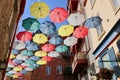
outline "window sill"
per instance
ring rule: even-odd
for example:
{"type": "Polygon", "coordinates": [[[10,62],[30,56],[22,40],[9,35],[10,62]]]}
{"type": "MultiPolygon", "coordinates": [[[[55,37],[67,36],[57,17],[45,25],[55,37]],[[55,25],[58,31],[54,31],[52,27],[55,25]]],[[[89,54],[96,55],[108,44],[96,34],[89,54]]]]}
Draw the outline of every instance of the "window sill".
{"type": "Polygon", "coordinates": [[[103,31],[98,38],[98,40],[99,42],[101,38],[102,38],[105,33],[105,31],[103,31]]]}

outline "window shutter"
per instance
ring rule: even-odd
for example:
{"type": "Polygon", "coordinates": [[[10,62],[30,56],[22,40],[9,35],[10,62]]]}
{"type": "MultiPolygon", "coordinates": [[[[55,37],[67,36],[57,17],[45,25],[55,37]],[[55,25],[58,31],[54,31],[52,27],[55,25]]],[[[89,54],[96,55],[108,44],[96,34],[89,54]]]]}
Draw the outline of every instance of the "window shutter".
{"type": "MultiPolygon", "coordinates": [[[[117,61],[115,62],[110,62],[113,70],[114,70],[114,72],[117,77],[120,76],[120,69],[118,64],[117,61]]],[[[116,57],[114,52],[113,47],[108,50],[109,60],[112,61],[116,60],[116,57]]]]}

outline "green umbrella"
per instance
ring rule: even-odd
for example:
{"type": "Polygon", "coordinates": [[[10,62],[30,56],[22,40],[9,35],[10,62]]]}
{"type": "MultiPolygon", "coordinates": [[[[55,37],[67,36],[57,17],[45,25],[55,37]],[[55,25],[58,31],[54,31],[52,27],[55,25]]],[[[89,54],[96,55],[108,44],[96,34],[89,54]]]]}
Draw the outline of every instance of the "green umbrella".
{"type": "Polygon", "coordinates": [[[68,50],[68,46],[64,45],[60,45],[55,48],[56,52],[63,53],[61,52],[66,52],[68,50]]]}
{"type": "Polygon", "coordinates": [[[28,17],[29,18],[24,19],[22,23],[22,27],[26,30],[30,31],[35,32],[37,31],[40,25],[40,23],[37,19],[28,17]]]}
{"type": "Polygon", "coordinates": [[[20,53],[25,56],[32,56],[33,54],[33,52],[28,50],[22,50],[20,53]]]}

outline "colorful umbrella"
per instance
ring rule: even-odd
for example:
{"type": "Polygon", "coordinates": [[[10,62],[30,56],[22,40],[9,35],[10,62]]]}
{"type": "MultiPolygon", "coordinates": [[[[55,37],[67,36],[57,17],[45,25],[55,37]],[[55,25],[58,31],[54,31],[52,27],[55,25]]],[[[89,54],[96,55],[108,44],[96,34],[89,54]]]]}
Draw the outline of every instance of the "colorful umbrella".
{"type": "Polygon", "coordinates": [[[6,66],[12,68],[15,67],[15,65],[8,63],[8,66],[6,66]]]}
{"type": "Polygon", "coordinates": [[[30,31],[35,32],[39,29],[40,23],[37,19],[28,17],[29,18],[24,19],[22,23],[22,27],[26,30],[30,31]]]}
{"type": "Polygon", "coordinates": [[[77,26],[83,24],[83,23],[85,20],[84,15],[83,15],[79,13],[74,13],[70,14],[70,15],[67,19],[67,20],[70,25],[77,26]]]}
{"type": "Polygon", "coordinates": [[[32,65],[28,66],[28,68],[35,69],[37,68],[34,66],[30,66],[32,65]]]}
{"type": "Polygon", "coordinates": [[[10,71],[12,69],[9,67],[7,67],[6,71],[10,71]]]}
{"type": "Polygon", "coordinates": [[[50,36],[55,33],[56,29],[56,28],[55,24],[49,21],[46,21],[41,24],[39,30],[40,28],[40,31],[48,36],[50,36]]]}
{"type": "Polygon", "coordinates": [[[17,55],[18,53],[19,55],[19,50],[15,49],[12,49],[11,54],[17,55]]]}
{"type": "Polygon", "coordinates": [[[18,65],[18,67],[23,68],[29,67],[27,66],[21,65],[18,65]]]}
{"type": "Polygon", "coordinates": [[[17,40],[19,40],[23,42],[30,41],[32,38],[32,33],[27,31],[23,31],[19,32],[16,36],[17,40]]]}
{"type": "Polygon", "coordinates": [[[25,60],[25,63],[30,65],[35,64],[35,61],[31,60],[25,60]]]}
{"type": "Polygon", "coordinates": [[[72,46],[76,44],[77,42],[77,38],[73,37],[68,37],[64,40],[64,44],[68,46],[72,46]]]}
{"type": "Polygon", "coordinates": [[[20,53],[25,56],[32,56],[33,54],[33,52],[28,50],[22,50],[20,53]]]}
{"type": "Polygon", "coordinates": [[[37,61],[36,63],[40,65],[44,65],[47,64],[47,61],[41,60],[37,61]]]}
{"type": "Polygon", "coordinates": [[[14,75],[11,76],[14,78],[18,78],[18,76],[14,75]]]}
{"type": "Polygon", "coordinates": [[[12,70],[8,72],[10,74],[14,74],[18,72],[16,71],[12,70]]]}
{"type": "Polygon", "coordinates": [[[58,45],[62,43],[63,41],[63,39],[59,36],[54,36],[50,38],[49,41],[50,44],[58,45]]]}
{"type": "Polygon", "coordinates": [[[44,56],[44,58],[43,56],[41,60],[47,61],[48,62],[53,60],[53,58],[49,56],[44,56]]]}
{"type": "Polygon", "coordinates": [[[22,54],[18,54],[16,57],[16,59],[20,60],[24,60],[28,59],[28,56],[26,56],[22,54]]]}
{"type": "Polygon", "coordinates": [[[36,56],[32,56],[28,59],[31,60],[38,61],[40,58],[36,56]]]}
{"type": "Polygon", "coordinates": [[[89,28],[94,28],[101,25],[102,21],[102,19],[98,16],[93,16],[95,17],[91,17],[86,20],[84,25],[89,28]]]}
{"type": "Polygon", "coordinates": [[[25,74],[29,71],[26,70],[21,70],[20,73],[25,74]]]}
{"type": "Polygon", "coordinates": [[[23,63],[20,65],[25,66],[30,66],[30,64],[23,63]]]}
{"type": "Polygon", "coordinates": [[[46,36],[43,34],[35,34],[33,38],[33,41],[39,44],[43,44],[47,42],[48,40],[47,36],[46,36]]]}
{"type": "Polygon", "coordinates": [[[50,10],[49,11],[49,7],[46,3],[42,2],[34,2],[30,7],[30,11],[31,15],[35,17],[36,18],[44,18],[48,15],[50,10]]]}
{"type": "Polygon", "coordinates": [[[35,69],[29,68],[28,67],[24,69],[27,71],[33,71],[35,69]]]}
{"type": "Polygon", "coordinates": [[[23,60],[14,59],[13,62],[19,64],[23,63],[23,60]]]}
{"type": "Polygon", "coordinates": [[[74,37],[79,38],[85,38],[86,35],[87,37],[88,33],[88,28],[84,27],[78,27],[74,30],[73,35],[74,37]]]}
{"type": "Polygon", "coordinates": [[[57,57],[61,55],[59,53],[55,51],[52,51],[48,53],[48,56],[53,57],[57,57]]]}
{"type": "Polygon", "coordinates": [[[61,26],[58,30],[58,34],[63,37],[68,36],[69,36],[73,33],[74,29],[74,27],[70,25],[65,25],[61,26]]]}
{"type": "Polygon", "coordinates": [[[15,73],[15,76],[19,76],[17,77],[23,76],[23,74],[19,72],[15,73]]]}
{"type": "Polygon", "coordinates": [[[26,48],[31,51],[35,51],[40,49],[38,48],[41,47],[37,44],[33,42],[28,43],[30,44],[26,44],[26,48]]]}
{"type": "Polygon", "coordinates": [[[46,52],[54,51],[55,47],[55,45],[53,44],[45,44],[42,46],[42,50],[46,52]]]}
{"type": "Polygon", "coordinates": [[[14,59],[15,57],[15,55],[14,54],[10,54],[10,59],[14,59]]]}
{"type": "Polygon", "coordinates": [[[54,8],[54,9],[50,11],[50,18],[53,22],[58,23],[65,21],[68,16],[68,14],[67,10],[66,10],[63,8],[58,7],[54,8]]]}
{"type": "Polygon", "coordinates": [[[35,54],[35,56],[42,57],[47,55],[48,54],[44,51],[36,51],[35,54]]]}
{"type": "Polygon", "coordinates": [[[13,75],[7,72],[5,75],[6,76],[11,76],[13,75]]]}
{"type": "Polygon", "coordinates": [[[56,52],[61,53],[66,52],[68,49],[69,48],[65,45],[60,45],[55,48],[56,52]]]}
{"type": "Polygon", "coordinates": [[[15,41],[13,45],[13,49],[15,49],[20,50],[25,48],[26,44],[22,42],[18,41],[15,41]]]}
{"type": "Polygon", "coordinates": [[[20,67],[14,67],[13,70],[16,71],[21,71],[23,69],[20,67]]]}

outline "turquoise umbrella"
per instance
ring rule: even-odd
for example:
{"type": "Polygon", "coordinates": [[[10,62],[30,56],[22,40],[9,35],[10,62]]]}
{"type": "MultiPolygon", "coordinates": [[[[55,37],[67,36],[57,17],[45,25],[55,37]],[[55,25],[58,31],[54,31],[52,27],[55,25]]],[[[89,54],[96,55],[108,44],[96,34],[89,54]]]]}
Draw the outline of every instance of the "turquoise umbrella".
{"type": "Polygon", "coordinates": [[[32,56],[33,54],[33,52],[28,50],[22,50],[20,53],[25,56],[32,56]]]}
{"type": "Polygon", "coordinates": [[[26,30],[30,31],[35,32],[37,31],[40,25],[40,23],[37,19],[28,17],[29,18],[24,19],[22,23],[22,27],[26,30]]]}
{"type": "Polygon", "coordinates": [[[36,69],[36,67],[31,65],[32,66],[28,66],[28,68],[35,69],[36,69]]]}
{"type": "Polygon", "coordinates": [[[4,75],[8,76],[12,76],[12,74],[11,73],[7,73],[4,75]]]}
{"type": "Polygon", "coordinates": [[[68,46],[64,45],[60,45],[55,48],[56,52],[60,53],[65,52],[68,50],[68,46]]]}
{"type": "Polygon", "coordinates": [[[25,63],[31,65],[37,63],[35,61],[31,60],[25,60],[25,63]]]}
{"type": "Polygon", "coordinates": [[[7,67],[6,71],[10,71],[12,69],[9,67],[7,67]]]}

